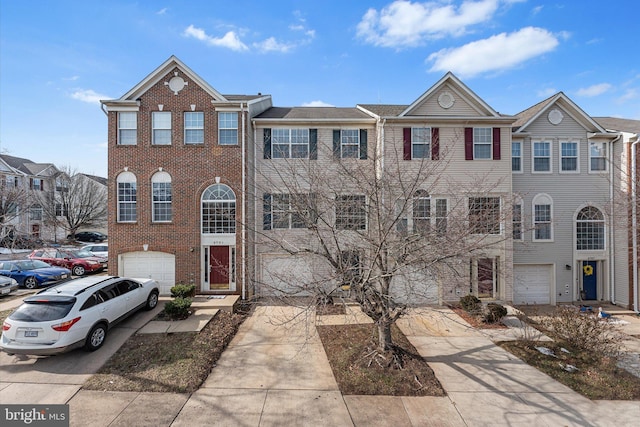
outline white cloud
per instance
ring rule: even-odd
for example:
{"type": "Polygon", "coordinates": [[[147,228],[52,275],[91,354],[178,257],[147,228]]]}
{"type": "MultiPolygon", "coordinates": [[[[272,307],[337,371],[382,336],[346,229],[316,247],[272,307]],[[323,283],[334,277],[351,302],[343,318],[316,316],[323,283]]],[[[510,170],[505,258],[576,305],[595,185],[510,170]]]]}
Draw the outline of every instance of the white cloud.
{"type": "Polygon", "coordinates": [[[600,95],[608,91],[613,86],[608,83],[602,83],[593,85],[586,88],[582,88],[577,91],[577,96],[588,97],[592,97],[600,95]]]}
{"type": "Polygon", "coordinates": [[[557,93],[558,91],[557,89],[553,88],[546,88],[544,89],[538,90],[536,93],[537,97],[541,98],[545,98],[545,99],[557,93]]]}
{"type": "Polygon", "coordinates": [[[542,5],[540,5],[533,8],[531,13],[533,14],[531,15],[536,15],[541,12],[544,6],[542,5]]]}
{"type": "Polygon", "coordinates": [[[334,107],[334,105],[326,103],[323,101],[319,100],[315,100],[310,102],[304,103],[301,105],[304,107],[334,107]]]}
{"type": "Polygon", "coordinates": [[[426,60],[434,63],[429,71],[451,71],[461,76],[470,77],[484,72],[499,71],[514,67],[532,58],[554,50],[559,43],[556,37],[545,29],[533,27],[527,27],[512,33],[502,33],[489,38],[475,41],[457,48],[443,49],[430,55],[426,60]]]}
{"type": "Polygon", "coordinates": [[[261,42],[254,43],[253,46],[263,53],[270,52],[277,52],[286,53],[290,51],[291,49],[295,48],[295,44],[290,44],[278,42],[274,37],[270,37],[261,42]]]}
{"type": "Polygon", "coordinates": [[[639,91],[633,88],[625,91],[626,92],[615,101],[620,104],[621,104],[625,103],[629,101],[633,101],[639,98],[640,96],[639,91]]]}
{"type": "Polygon", "coordinates": [[[76,75],[66,78],[63,78],[64,81],[75,81],[79,79],[80,77],[76,75]]]}
{"type": "Polygon", "coordinates": [[[229,31],[222,37],[217,38],[206,34],[206,32],[202,29],[190,25],[185,30],[183,34],[186,37],[191,37],[204,42],[209,45],[219,47],[224,47],[236,51],[245,51],[249,48],[242,42],[234,31],[229,31]]]}
{"type": "Polygon", "coordinates": [[[168,7],[167,9],[166,7],[161,9],[157,12],[155,13],[158,15],[162,15],[166,14],[167,10],[168,12],[168,7]]]}
{"type": "Polygon", "coordinates": [[[357,26],[357,35],[367,42],[377,46],[392,47],[404,47],[420,45],[429,39],[440,38],[449,35],[458,36],[467,32],[467,27],[489,21],[497,10],[500,2],[496,0],[465,1],[456,9],[454,5],[446,4],[439,2],[413,2],[405,0],[397,0],[378,11],[372,7],[367,11],[357,26]]]}
{"type": "Polygon", "coordinates": [[[99,100],[110,99],[108,96],[98,93],[90,89],[87,90],[79,89],[70,94],[71,98],[84,102],[99,105],[99,100]]]}

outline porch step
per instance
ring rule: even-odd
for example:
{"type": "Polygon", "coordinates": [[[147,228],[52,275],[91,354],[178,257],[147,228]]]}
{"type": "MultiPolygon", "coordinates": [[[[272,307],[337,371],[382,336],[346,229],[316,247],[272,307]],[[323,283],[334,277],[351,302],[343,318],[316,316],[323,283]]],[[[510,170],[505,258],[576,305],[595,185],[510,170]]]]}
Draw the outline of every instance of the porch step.
{"type": "Polygon", "coordinates": [[[232,313],[235,311],[235,306],[240,298],[240,295],[196,295],[193,299],[191,306],[195,308],[207,308],[216,309],[232,313]]]}

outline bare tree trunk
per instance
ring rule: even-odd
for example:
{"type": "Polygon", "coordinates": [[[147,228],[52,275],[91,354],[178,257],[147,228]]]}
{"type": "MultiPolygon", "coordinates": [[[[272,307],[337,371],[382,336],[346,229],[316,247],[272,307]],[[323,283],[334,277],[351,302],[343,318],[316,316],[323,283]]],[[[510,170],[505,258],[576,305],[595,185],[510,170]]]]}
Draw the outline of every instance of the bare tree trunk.
{"type": "Polygon", "coordinates": [[[382,318],[377,321],[378,337],[378,346],[380,351],[384,351],[390,349],[392,345],[391,326],[392,322],[386,319],[382,318]]]}

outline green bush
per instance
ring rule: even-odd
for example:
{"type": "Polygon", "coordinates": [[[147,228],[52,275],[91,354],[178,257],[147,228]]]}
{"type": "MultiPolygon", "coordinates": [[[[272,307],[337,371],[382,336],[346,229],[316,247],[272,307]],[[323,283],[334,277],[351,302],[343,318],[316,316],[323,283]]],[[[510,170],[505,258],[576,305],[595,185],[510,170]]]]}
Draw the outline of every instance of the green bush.
{"type": "Polygon", "coordinates": [[[189,315],[189,309],[193,301],[189,298],[177,297],[175,299],[167,302],[164,307],[164,313],[170,318],[174,320],[179,320],[187,318],[189,315]]]}
{"type": "Polygon", "coordinates": [[[476,314],[481,311],[481,301],[475,296],[470,294],[460,298],[460,304],[462,308],[466,311],[470,313],[476,314]]]}
{"type": "Polygon", "coordinates": [[[196,292],[196,286],[192,284],[190,285],[179,284],[174,286],[170,289],[172,298],[191,298],[195,296],[196,292]]]}
{"type": "Polygon", "coordinates": [[[497,323],[501,321],[507,314],[507,309],[500,304],[494,303],[488,303],[486,310],[484,314],[484,321],[487,323],[497,323]]]}

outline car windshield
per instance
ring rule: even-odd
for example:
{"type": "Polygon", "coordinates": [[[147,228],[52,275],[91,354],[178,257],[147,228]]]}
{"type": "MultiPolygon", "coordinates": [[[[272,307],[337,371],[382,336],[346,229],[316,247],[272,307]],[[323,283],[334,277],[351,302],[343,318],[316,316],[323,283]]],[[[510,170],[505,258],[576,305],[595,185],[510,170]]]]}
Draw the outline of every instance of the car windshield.
{"type": "Polygon", "coordinates": [[[18,270],[23,270],[23,271],[36,269],[39,268],[46,268],[51,266],[42,261],[38,260],[26,260],[24,261],[19,261],[15,262],[15,266],[16,266],[18,270]]]}
{"type": "Polygon", "coordinates": [[[90,251],[84,250],[73,251],[72,253],[75,258],[83,258],[94,257],[94,256],[90,251]]]}
{"type": "Polygon", "coordinates": [[[51,321],[63,318],[68,314],[76,301],[76,297],[39,297],[36,299],[27,300],[12,313],[8,318],[16,321],[33,322],[51,321]]]}

